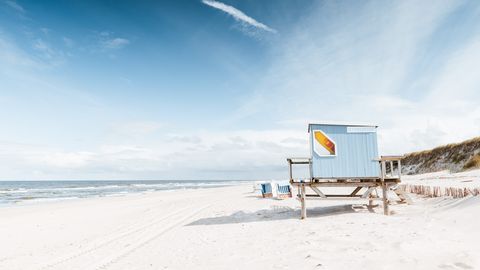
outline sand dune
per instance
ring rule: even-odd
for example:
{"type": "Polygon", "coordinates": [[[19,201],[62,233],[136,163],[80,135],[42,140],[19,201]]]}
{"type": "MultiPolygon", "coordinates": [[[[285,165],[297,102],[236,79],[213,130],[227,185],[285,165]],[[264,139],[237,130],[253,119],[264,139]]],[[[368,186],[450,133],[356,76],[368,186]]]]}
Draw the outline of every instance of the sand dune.
{"type": "Polygon", "coordinates": [[[283,201],[257,198],[249,185],[214,189],[182,190],[114,197],[89,199],[0,208],[0,269],[30,269],[34,270],[55,269],[263,269],[480,269],[480,244],[479,219],[474,216],[480,212],[480,198],[451,199],[447,198],[423,199],[415,196],[415,205],[395,205],[391,207],[395,215],[389,216],[369,212],[366,208],[343,202],[309,202],[309,219],[299,221],[299,203],[293,199],[283,201]]]}

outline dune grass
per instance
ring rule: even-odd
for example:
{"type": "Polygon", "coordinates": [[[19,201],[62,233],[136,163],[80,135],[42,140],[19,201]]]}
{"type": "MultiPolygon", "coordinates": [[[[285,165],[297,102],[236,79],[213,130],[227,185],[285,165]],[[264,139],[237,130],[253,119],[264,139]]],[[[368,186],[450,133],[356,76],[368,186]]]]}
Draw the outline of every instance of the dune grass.
{"type": "Polygon", "coordinates": [[[446,169],[453,169],[453,171],[467,170],[469,169],[480,168],[480,137],[476,137],[459,143],[454,143],[427,150],[406,154],[402,162],[406,165],[417,165],[416,169],[418,173],[431,172],[446,169]]]}
{"type": "Polygon", "coordinates": [[[475,154],[477,155],[472,156],[465,164],[463,168],[465,170],[473,169],[478,168],[480,168],[480,154],[475,154]]]}

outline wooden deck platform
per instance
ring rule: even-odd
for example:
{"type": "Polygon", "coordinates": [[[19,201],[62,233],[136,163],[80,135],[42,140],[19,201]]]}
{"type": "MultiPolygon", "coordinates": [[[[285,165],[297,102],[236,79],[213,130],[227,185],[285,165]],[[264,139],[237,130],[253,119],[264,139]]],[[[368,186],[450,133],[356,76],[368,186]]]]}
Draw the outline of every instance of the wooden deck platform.
{"type": "Polygon", "coordinates": [[[290,170],[290,181],[291,185],[298,188],[298,193],[297,197],[300,201],[302,210],[300,215],[303,220],[307,215],[306,208],[306,199],[329,200],[363,200],[368,201],[368,206],[373,206],[373,200],[380,200],[383,202],[384,212],[385,216],[389,214],[388,190],[393,190],[398,196],[402,202],[410,203],[411,201],[405,193],[400,189],[395,189],[401,181],[401,165],[400,161],[401,157],[390,157],[383,157],[378,160],[381,172],[379,177],[365,178],[356,178],[352,177],[346,178],[327,179],[323,178],[313,178],[301,180],[292,178],[292,165],[300,164],[309,165],[311,161],[310,159],[287,159],[290,170]],[[322,189],[332,187],[354,188],[349,194],[326,194],[322,189]],[[377,188],[382,188],[382,193],[381,197],[377,193],[377,188]],[[387,163],[390,170],[387,172],[387,163]],[[395,162],[397,169],[395,170],[395,162]],[[307,189],[310,191],[307,194],[307,189]]]}

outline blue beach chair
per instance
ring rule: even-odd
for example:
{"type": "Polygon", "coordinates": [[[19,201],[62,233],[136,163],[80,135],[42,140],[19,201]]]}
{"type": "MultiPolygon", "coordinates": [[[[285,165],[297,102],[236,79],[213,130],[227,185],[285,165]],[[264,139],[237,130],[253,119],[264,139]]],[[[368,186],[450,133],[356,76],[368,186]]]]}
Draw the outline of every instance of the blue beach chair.
{"type": "Polygon", "coordinates": [[[282,199],[291,198],[292,197],[292,193],[291,188],[289,184],[277,184],[277,197],[278,199],[282,199]]]}
{"type": "Polygon", "coordinates": [[[271,183],[262,183],[261,185],[261,189],[262,197],[265,198],[272,198],[273,196],[272,187],[271,183]]]}

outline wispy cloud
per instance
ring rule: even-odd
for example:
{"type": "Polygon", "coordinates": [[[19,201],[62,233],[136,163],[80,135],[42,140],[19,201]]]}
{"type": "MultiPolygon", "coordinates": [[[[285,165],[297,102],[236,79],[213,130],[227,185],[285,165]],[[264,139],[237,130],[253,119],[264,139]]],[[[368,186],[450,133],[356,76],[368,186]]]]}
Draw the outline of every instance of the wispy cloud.
{"type": "Polygon", "coordinates": [[[52,29],[44,27],[41,27],[40,30],[44,35],[47,35],[51,33],[52,31],[52,29]]]}
{"type": "Polygon", "coordinates": [[[63,64],[66,60],[66,58],[64,52],[53,47],[48,43],[42,39],[39,38],[34,41],[33,42],[32,46],[37,52],[39,57],[49,66],[55,66],[63,64]]]}
{"type": "Polygon", "coordinates": [[[109,39],[102,41],[102,46],[107,49],[120,49],[124,47],[130,43],[131,42],[127,39],[123,38],[112,38],[110,39],[109,39]]]}
{"type": "Polygon", "coordinates": [[[6,3],[4,4],[6,4],[17,11],[21,13],[25,13],[25,10],[21,5],[14,1],[8,0],[4,2],[6,3]]]}
{"type": "MultiPolygon", "coordinates": [[[[480,58],[480,49],[478,34],[480,23],[469,24],[465,33],[469,34],[455,36],[452,32],[442,32],[446,23],[458,22],[457,29],[461,29],[463,20],[456,16],[469,8],[456,1],[428,2],[405,1],[399,2],[374,2],[353,7],[341,1],[319,3],[295,29],[286,41],[275,49],[276,58],[272,63],[270,69],[258,83],[258,89],[238,112],[245,123],[259,116],[272,122],[291,122],[296,119],[301,123],[306,119],[357,121],[373,122],[380,125],[379,140],[383,153],[401,153],[433,147],[440,144],[458,141],[478,135],[480,131],[480,110],[476,102],[480,97],[480,79],[474,67],[480,58]],[[455,42],[438,53],[438,41],[447,38],[455,42]]],[[[290,128],[302,128],[305,124],[288,124],[290,128]]]]}
{"type": "Polygon", "coordinates": [[[31,67],[37,68],[42,65],[33,59],[26,53],[17,47],[10,39],[6,37],[0,31],[0,71],[10,73],[17,68],[31,67]]]}
{"type": "Polygon", "coordinates": [[[273,33],[276,33],[277,31],[247,15],[243,12],[232,6],[224,4],[224,3],[212,0],[202,0],[203,3],[209,6],[222,11],[230,15],[237,21],[245,25],[273,33]]]}
{"type": "Polygon", "coordinates": [[[131,43],[129,39],[121,37],[119,37],[112,32],[107,31],[103,31],[96,34],[97,44],[97,48],[95,48],[95,50],[106,51],[118,50],[123,48],[130,44],[131,43]]]}
{"type": "Polygon", "coordinates": [[[41,39],[36,39],[33,44],[33,48],[41,53],[44,57],[49,59],[52,58],[55,53],[53,49],[43,40],[41,39]]]}

